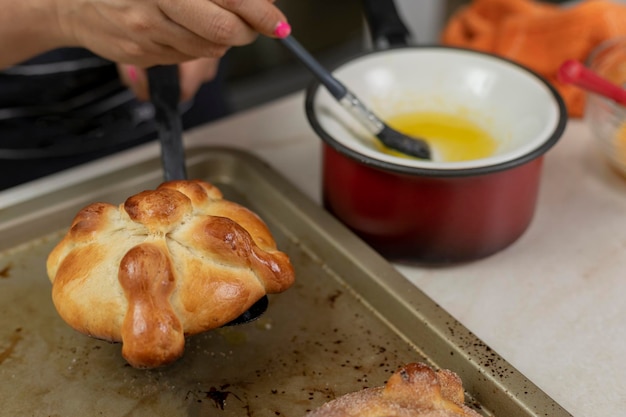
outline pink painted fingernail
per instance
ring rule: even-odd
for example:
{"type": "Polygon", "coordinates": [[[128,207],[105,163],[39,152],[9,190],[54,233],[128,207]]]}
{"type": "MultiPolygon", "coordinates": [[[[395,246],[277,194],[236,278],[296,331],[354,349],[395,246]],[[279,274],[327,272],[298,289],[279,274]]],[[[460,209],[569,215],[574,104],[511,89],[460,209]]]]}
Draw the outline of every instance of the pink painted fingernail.
{"type": "Polygon", "coordinates": [[[127,74],[131,82],[133,83],[137,82],[138,78],[138,73],[136,67],[132,66],[128,66],[130,67],[127,67],[127,74]]]}
{"type": "Polygon", "coordinates": [[[274,35],[279,38],[284,38],[290,35],[291,31],[291,26],[286,22],[279,22],[276,27],[274,31],[274,35]]]}

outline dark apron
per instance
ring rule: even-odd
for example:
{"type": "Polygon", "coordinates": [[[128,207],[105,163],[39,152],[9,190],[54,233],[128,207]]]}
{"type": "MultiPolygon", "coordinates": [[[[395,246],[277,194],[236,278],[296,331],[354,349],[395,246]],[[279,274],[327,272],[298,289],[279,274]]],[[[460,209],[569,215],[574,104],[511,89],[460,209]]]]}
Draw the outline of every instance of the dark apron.
{"type": "MultiPolygon", "coordinates": [[[[115,64],[96,56],[85,50],[76,48],[56,50],[0,72],[0,190],[4,189],[144,143],[156,139],[156,127],[153,120],[153,109],[150,103],[137,101],[132,93],[120,83],[115,64]]],[[[228,111],[222,92],[221,72],[216,80],[203,86],[193,102],[182,104],[183,124],[186,129],[226,115],[228,111]]]]}

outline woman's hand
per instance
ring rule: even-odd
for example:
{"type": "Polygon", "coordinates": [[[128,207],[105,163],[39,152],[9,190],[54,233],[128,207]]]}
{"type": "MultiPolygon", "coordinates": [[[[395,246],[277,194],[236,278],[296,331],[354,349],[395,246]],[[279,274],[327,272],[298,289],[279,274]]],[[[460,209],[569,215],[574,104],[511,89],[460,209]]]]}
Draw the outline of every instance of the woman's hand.
{"type": "Polygon", "coordinates": [[[287,19],[269,0],[58,0],[57,14],[60,28],[68,44],[84,47],[110,60],[143,67],[159,64],[172,64],[200,57],[220,58],[231,47],[252,43],[259,33],[271,36],[279,23],[287,19]]]}
{"type": "MultiPolygon", "coordinates": [[[[180,101],[187,101],[193,97],[202,84],[213,79],[216,75],[219,63],[219,59],[215,58],[200,58],[195,60],[184,62],[179,65],[179,71],[181,95],[180,101]]],[[[135,94],[139,100],[144,101],[149,100],[149,86],[146,71],[131,65],[118,64],[118,71],[122,82],[130,88],[135,94]]]]}
{"type": "Polygon", "coordinates": [[[0,68],[16,63],[48,50],[63,47],[83,47],[109,60],[144,68],[159,64],[174,64],[198,58],[220,58],[230,47],[250,44],[260,34],[272,36],[279,23],[287,20],[271,0],[17,0],[0,0],[0,7],[4,11],[0,16],[0,68]]]}

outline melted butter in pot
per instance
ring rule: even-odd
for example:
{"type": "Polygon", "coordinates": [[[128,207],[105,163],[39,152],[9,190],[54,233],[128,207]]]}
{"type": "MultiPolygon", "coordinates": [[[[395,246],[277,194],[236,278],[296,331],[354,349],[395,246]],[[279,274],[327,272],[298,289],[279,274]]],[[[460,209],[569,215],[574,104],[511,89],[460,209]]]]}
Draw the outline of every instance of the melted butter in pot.
{"type": "MultiPolygon", "coordinates": [[[[417,113],[408,113],[397,115],[388,119],[388,124],[395,129],[410,136],[424,138],[435,152],[438,161],[453,162],[479,159],[489,157],[495,153],[497,146],[497,142],[487,131],[468,119],[460,115],[436,112],[421,112],[417,113]]],[[[379,143],[378,150],[391,155],[412,158],[390,149],[379,143]]]]}

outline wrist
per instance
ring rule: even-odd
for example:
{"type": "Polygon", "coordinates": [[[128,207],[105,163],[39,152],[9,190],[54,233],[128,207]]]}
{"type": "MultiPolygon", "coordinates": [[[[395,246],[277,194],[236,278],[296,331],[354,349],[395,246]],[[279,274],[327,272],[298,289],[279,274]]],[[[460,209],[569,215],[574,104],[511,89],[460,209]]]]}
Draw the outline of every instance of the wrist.
{"type": "Polygon", "coordinates": [[[7,13],[0,16],[0,68],[17,64],[40,53],[63,46],[70,46],[71,42],[60,24],[57,9],[58,0],[27,0],[9,1],[0,0],[0,4],[7,13]]]}
{"type": "Polygon", "coordinates": [[[67,0],[34,0],[35,3],[48,3],[42,11],[41,18],[49,25],[44,31],[42,35],[48,37],[47,41],[52,48],[78,46],[73,33],[73,26],[71,20],[71,16],[73,16],[72,7],[72,2],[67,0]]]}

